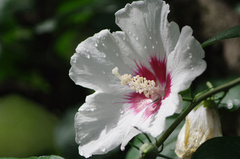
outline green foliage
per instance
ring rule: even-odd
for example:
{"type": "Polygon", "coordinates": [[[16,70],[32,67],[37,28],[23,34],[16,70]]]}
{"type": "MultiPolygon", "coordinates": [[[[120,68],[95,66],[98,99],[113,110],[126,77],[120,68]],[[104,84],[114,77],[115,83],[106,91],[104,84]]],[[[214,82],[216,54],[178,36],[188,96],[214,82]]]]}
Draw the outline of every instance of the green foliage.
{"type": "Polygon", "coordinates": [[[192,159],[239,159],[240,153],[240,148],[239,150],[240,144],[240,137],[216,137],[218,138],[214,138],[207,141],[198,148],[196,152],[192,155],[192,159]]]}
{"type": "MultiPolygon", "coordinates": [[[[44,156],[36,157],[22,158],[21,159],[64,159],[64,158],[57,156],[52,155],[50,156],[44,156]]],[[[11,157],[5,158],[7,157],[3,158],[0,158],[1,159],[20,159],[20,158],[11,157]]]]}
{"type": "Polygon", "coordinates": [[[31,155],[38,155],[42,153],[47,153],[55,151],[53,140],[54,130],[57,120],[55,116],[42,108],[42,106],[23,97],[16,95],[10,95],[1,98],[0,103],[0,118],[1,116],[0,125],[1,130],[0,133],[0,156],[8,156],[23,157],[31,155]]]}
{"type": "Polygon", "coordinates": [[[222,32],[214,36],[206,41],[202,44],[202,47],[205,47],[214,43],[222,40],[227,39],[233,38],[240,37],[240,25],[233,27],[229,29],[225,30],[222,32]]]}

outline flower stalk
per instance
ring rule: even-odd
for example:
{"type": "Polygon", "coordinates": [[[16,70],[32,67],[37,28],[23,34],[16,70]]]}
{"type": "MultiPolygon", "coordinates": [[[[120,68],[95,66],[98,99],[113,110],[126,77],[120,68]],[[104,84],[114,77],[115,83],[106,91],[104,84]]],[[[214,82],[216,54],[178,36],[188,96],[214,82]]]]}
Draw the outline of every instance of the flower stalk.
{"type": "MultiPolygon", "coordinates": [[[[159,148],[165,141],[175,129],[188,114],[190,111],[202,101],[213,95],[223,91],[226,92],[228,92],[228,90],[237,85],[240,84],[240,77],[230,82],[220,86],[212,89],[195,98],[192,102],[177,118],[172,124],[163,134],[156,142],[155,145],[159,148]]],[[[141,159],[142,159],[142,157],[138,158],[141,159]]]]}

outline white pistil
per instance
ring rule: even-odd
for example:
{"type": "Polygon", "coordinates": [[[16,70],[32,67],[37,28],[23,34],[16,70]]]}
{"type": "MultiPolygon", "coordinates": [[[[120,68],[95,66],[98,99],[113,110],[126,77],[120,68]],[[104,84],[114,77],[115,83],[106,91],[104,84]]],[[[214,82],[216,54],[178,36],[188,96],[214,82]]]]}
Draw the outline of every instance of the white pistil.
{"type": "Polygon", "coordinates": [[[139,77],[141,76],[137,75],[133,77],[131,75],[127,74],[125,74],[121,76],[118,72],[118,68],[116,66],[112,71],[112,72],[115,76],[121,80],[121,84],[123,85],[127,84],[129,85],[131,89],[135,89],[137,94],[138,92],[139,94],[144,93],[144,94],[148,99],[151,95],[152,99],[155,95],[158,95],[155,93],[160,91],[160,86],[158,85],[157,87],[155,86],[156,84],[154,80],[148,80],[144,77],[139,77]]]}

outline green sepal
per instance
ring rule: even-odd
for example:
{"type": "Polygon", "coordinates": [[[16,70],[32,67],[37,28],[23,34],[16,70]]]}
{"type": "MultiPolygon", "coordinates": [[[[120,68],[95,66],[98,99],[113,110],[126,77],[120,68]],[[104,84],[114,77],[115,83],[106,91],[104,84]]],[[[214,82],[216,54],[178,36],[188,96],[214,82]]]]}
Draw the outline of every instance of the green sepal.
{"type": "Polygon", "coordinates": [[[156,147],[157,146],[151,143],[144,143],[140,148],[140,153],[143,159],[156,159],[156,156],[157,158],[159,151],[158,153],[158,148],[156,147]]]}

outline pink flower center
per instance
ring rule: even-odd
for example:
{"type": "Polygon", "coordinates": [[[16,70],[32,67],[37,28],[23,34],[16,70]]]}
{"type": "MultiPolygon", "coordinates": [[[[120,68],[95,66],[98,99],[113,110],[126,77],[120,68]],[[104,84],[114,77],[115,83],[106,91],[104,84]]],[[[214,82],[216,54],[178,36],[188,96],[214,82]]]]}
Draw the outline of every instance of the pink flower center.
{"type": "Polygon", "coordinates": [[[171,77],[170,73],[167,73],[166,66],[166,62],[165,57],[162,61],[156,57],[152,57],[149,61],[151,68],[151,72],[148,68],[141,64],[140,65],[136,64],[137,68],[135,72],[135,74],[140,76],[146,78],[146,80],[150,80],[155,82],[155,88],[156,88],[154,92],[151,96],[147,97],[142,93],[133,92],[129,94],[126,98],[131,105],[130,109],[132,109],[135,115],[136,114],[137,114],[144,109],[145,109],[145,113],[144,114],[145,118],[147,118],[156,113],[157,113],[161,106],[163,100],[169,96],[171,92],[171,77]]]}
{"type": "Polygon", "coordinates": [[[151,68],[149,69],[143,65],[142,64],[138,65],[136,62],[137,69],[133,72],[135,72],[135,76],[129,75],[130,74],[125,74],[121,76],[118,72],[118,68],[117,67],[112,70],[113,74],[115,74],[121,81],[122,85],[128,84],[130,88],[135,90],[136,91],[129,94],[128,94],[126,98],[130,104],[131,104],[130,109],[132,109],[134,114],[137,114],[144,109],[145,109],[145,118],[147,118],[156,113],[157,113],[161,106],[163,100],[168,97],[171,92],[171,78],[170,73],[167,73],[166,66],[166,62],[165,58],[161,60],[154,56],[149,61],[151,68]]]}

